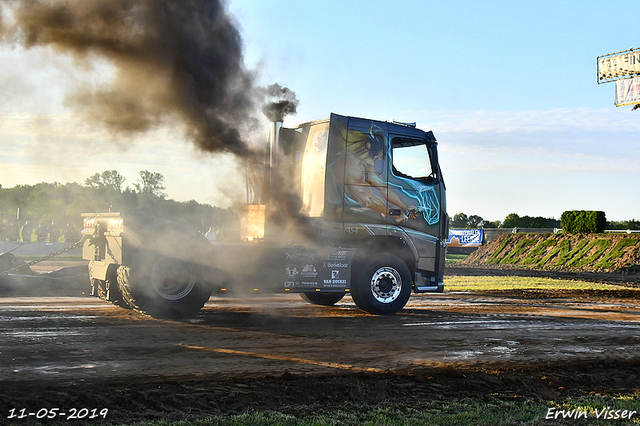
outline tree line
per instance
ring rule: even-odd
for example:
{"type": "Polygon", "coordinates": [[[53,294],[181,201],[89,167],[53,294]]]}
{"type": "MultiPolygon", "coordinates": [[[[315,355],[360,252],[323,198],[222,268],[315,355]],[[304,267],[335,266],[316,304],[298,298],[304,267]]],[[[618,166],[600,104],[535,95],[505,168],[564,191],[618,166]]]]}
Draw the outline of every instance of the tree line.
{"type": "MultiPolygon", "coordinates": [[[[0,239],[43,241],[73,240],[78,238],[81,225],[81,213],[118,211],[124,214],[145,213],[184,224],[201,231],[225,229],[231,233],[236,232],[240,221],[232,210],[199,203],[194,200],[179,203],[166,197],[163,174],[145,170],[139,172],[139,179],[131,186],[123,187],[126,179],[116,170],[107,170],[87,177],[83,184],[73,183],[40,183],[33,185],[19,185],[12,188],[0,188],[0,239]],[[26,224],[28,236],[22,237],[21,230],[26,224]]],[[[489,228],[561,228],[560,220],[552,218],[521,216],[512,212],[502,221],[488,221],[480,216],[458,213],[449,218],[449,226],[454,229],[489,228]]],[[[640,220],[617,221],[607,221],[607,229],[640,230],[640,220]]]]}
{"type": "Polygon", "coordinates": [[[125,214],[142,213],[185,224],[204,233],[209,229],[235,229],[238,225],[238,219],[235,213],[229,209],[199,203],[195,201],[179,202],[166,198],[163,174],[141,170],[139,180],[130,187],[123,188],[125,178],[115,170],[108,170],[85,178],[84,184],[75,183],[40,183],[33,185],[18,185],[12,188],[3,188],[0,184],[0,240],[7,239],[26,241],[57,241],[78,238],[82,224],[81,213],[114,211],[125,214]],[[26,223],[28,235],[23,237],[21,231],[26,223]]]}
{"type": "MultiPolygon", "coordinates": [[[[467,215],[464,213],[459,213],[449,218],[449,227],[455,229],[467,229],[484,228],[484,229],[497,228],[562,228],[560,219],[551,218],[524,216],[520,216],[515,213],[508,214],[503,221],[488,221],[477,215],[467,215]]],[[[606,229],[613,230],[640,230],[640,221],[636,220],[628,220],[626,221],[607,221],[606,229]]]]}

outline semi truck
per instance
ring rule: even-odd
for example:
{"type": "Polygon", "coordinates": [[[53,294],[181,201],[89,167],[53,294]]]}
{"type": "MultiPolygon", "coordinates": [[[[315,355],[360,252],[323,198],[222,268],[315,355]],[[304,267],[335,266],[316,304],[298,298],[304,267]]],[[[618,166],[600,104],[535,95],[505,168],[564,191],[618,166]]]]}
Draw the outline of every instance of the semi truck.
{"type": "Polygon", "coordinates": [[[287,129],[282,122],[271,122],[264,161],[249,161],[246,168],[247,201],[240,210],[240,238],[211,241],[195,230],[147,215],[109,213],[84,213],[83,259],[89,260],[91,294],[119,305],[159,317],[187,317],[195,315],[214,294],[299,293],[303,300],[313,304],[332,306],[348,294],[359,309],[376,315],[394,314],[404,308],[412,293],[442,292],[448,222],[444,181],[438,159],[437,142],[432,132],[418,129],[415,124],[375,120],[331,114],[329,119],[311,122],[287,129]]]}

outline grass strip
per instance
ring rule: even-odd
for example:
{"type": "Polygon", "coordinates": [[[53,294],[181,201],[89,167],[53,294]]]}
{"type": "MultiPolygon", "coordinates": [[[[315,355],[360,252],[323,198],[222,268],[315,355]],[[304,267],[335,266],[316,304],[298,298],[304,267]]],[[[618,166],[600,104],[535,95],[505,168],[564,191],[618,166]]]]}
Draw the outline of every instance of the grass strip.
{"type": "Polygon", "coordinates": [[[154,421],[135,423],[120,423],[124,426],[266,426],[270,425],[293,426],[327,426],[341,425],[348,426],[363,425],[367,426],[426,425],[444,426],[451,425],[470,426],[481,425],[504,426],[526,425],[531,426],[552,424],[557,425],[574,425],[578,424],[601,425],[640,425],[640,394],[609,396],[593,395],[575,398],[571,397],[557,400],[536,400],[532,399],[508,400],[489,397],[426,401],[414,405],[382,404],[376,406],[362,405],[339,405],[333,408],[319,407],[289,407],[285,410],[275,411],[250,412],[232,415],[216,415],[208,417],[174,422],[154,421]]]}
{"type": "MultiPolygon", "coordinates": [[[[490,276],[445,276],[445,291],[449,292],[454,291],[480,291],[519,290],[531,289],[540,290],[604,290],[632,290],[631,288],[624,286],[583,281],[532,277],[506,276],[502,277],[490,276]]],[[[640,289],[638,293],[640,297],[640,289]]]]}

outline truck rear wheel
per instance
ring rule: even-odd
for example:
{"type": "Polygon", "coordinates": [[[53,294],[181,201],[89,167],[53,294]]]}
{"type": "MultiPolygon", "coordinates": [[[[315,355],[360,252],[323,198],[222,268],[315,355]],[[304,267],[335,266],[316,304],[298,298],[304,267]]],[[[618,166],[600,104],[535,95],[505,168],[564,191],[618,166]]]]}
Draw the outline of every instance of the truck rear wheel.
{"type": "Polygon", "coordinates": [[[178,257],[162,256],[155,256],[144,261],[138,261],[136,267],[119,266],[118,271],[118,283],[122,297],[131,308],[155,317],[178,319],[191,317],[197,313],[208,300],[211,294],[211,288],[206,282],[202,269],[192,262],[178,257]]]}
{"type": "Polygon", "coordinates": [[[359,308],[367,312],[378,315],[393,314],[403,309],[411,296],[412,282],[410,271],[406,264],[397,256],[390,254],[373,254],[360,257],[354,261],[352,276],[351,294],[354,301],[359,308]]]}
{"type": "Polygon", "coordinates": [[[108,279],[107,281],[94,278],[91,279],[92,293],[96,296],[101,299],[109,302],[117,306],[129,308],[128,304],[123,299],[119,287],[117,276],[117,270],[110,267],[111,272],[108,275],[108,279]]]}
{"type": "Polygon", "coordinates": [[[107,296],[106,298],[107,293],[106,286],[107,286],[106,281],[93,278],[91,280],[92,291],[93,295],[94,295],[103,300],[107,300],[107,296]]]}
{"type": "Polygon", "coordinates": [[[314,292],[312,293],[299,293],[302,299],[312,304],[326,306],[331,306],[340,301],[345,296],[345,292],[314,292]]]}

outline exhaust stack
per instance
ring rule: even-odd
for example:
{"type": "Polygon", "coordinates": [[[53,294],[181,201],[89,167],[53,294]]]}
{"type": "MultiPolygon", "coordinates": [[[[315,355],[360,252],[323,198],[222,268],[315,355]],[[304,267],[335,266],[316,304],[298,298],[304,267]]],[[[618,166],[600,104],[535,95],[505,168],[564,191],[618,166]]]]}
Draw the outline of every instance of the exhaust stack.
{"type": "Polygon", "coordinates": [[[265,184],[264,189],[265,189],[263,202],[268,205],[272,204],[271,193],[271,188],[276,175],[275,170],[277,170],[278,166],[277,156],[280,149],[279,145],[280,135],[280,130],[283,126],[283,121],[272,121],[269,126],[269,134],[267,152],[267,165],[265,171],[265,184]]]}
{"type": "Polygon", "coordinates": [[[272,208],[273,202],[271,189],[273,184],[277,184],[276,179],[278,163],[277,159],[279,150],[280,130],[283,126],[283,121],[272,121],[269,125],[269,133],[265,160],[265,164],[261,165],[249,165],[247,168],[247,205],[242,207],[241,214],[241,237],[243,241],[262,241],[265,237],[266,219],[268,207],[272,208]],[[255,178],[262,172],[262,179],[255,178]]]}

